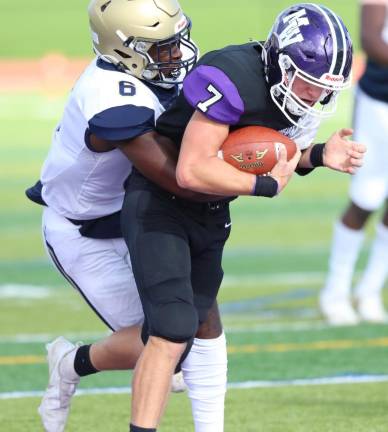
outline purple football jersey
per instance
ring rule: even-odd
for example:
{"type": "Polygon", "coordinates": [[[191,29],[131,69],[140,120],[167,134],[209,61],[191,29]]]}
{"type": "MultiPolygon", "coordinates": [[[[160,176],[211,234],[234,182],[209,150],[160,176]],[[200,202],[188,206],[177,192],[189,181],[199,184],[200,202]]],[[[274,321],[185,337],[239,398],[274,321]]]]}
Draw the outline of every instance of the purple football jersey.
{"type": "Polygon", "coordinates": [[[201,112],[210,119],[220,123],[233,125],[237,123],[244,112],[244,104],[235,85],[227,75],[221,70],[214,66],[200,65],[189,74],[184,81],[183,86],[183,90],[185,98],[190,105],[201,112]]]}

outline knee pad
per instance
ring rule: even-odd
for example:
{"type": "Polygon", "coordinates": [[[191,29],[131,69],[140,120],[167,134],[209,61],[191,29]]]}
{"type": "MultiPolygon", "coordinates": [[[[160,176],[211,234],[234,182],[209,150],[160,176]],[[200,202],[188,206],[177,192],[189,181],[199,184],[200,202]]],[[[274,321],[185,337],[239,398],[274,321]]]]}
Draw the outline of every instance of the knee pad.
{"type": "Polygon", "coordinates": [[[151,312],[148,318],[149,334],[153,336],[157,336],[173,342],[189,342],[195,335],[198,328],[198,312],[192,304],[180,301],[159,304],[153,307],[151,312]]]}

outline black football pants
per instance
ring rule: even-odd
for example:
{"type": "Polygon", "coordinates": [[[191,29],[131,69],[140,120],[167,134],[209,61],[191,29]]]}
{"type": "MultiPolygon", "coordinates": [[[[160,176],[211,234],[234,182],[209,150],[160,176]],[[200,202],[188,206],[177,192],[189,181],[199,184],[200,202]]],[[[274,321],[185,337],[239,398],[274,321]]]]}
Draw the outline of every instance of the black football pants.
{"type": "Polygon", "coordinates": [[[145,333],[177,342],[189,342],[195,335],[199,324],[206,320],[207,313],[213,304],[218,292],[223,276],[223,272],[221,264],[223,248],[230,232],[229,202],[205,203],[197,203],[177,198],[144,179],[140,174],[133,174],[128,182],[121,217],[122,232],[129,249],[134,274],[144,311],[146,324],[145,333]]]}

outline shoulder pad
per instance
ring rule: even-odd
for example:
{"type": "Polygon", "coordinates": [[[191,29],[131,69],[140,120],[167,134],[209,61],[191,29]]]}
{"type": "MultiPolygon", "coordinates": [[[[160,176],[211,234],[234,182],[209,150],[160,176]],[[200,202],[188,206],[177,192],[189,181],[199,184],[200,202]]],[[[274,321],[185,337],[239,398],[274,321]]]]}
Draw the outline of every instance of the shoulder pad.
{"type": "Polygon", "coordinates": [[[237,124],[241,115],[244,111],[244,104],[236,86],[228,76],[220,69],[214,66],[204,65],[199,65],[185,79],[183,85],[183,91],[185,98],[190,105],[201,112],[207,117],[217,122],[228,124],[237,124]]]}

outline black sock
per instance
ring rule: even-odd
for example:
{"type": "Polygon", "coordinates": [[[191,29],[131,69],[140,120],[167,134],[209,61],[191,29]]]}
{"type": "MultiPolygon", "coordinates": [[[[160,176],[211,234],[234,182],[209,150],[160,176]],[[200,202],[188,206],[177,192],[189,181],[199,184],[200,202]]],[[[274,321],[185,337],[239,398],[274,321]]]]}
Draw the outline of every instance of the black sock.
{"type": "Polygon", "coordinates": [[[130,426],[130,432],[156,432],[156,428],[145,428],[136,426],[131,423],[130,426]]]}
{"type": "Polygon", "coordinates": [[[89,353],[91,345],[84,345],[79,347],[76,353],[74,361],[74,366],[75,370],[79,376],[85,376],[99,372],[91,363],[89,353]]]}

